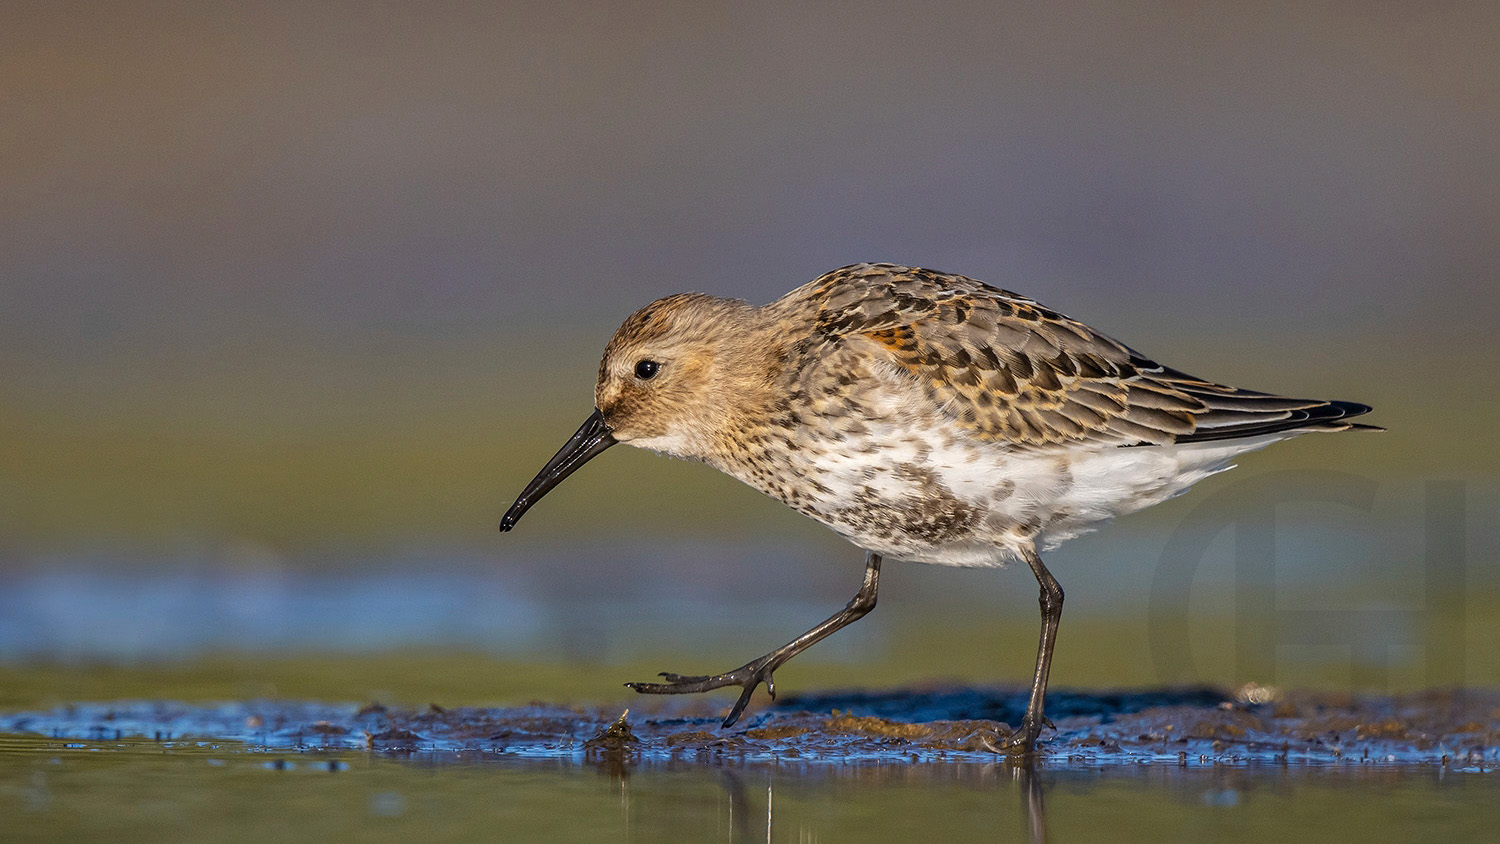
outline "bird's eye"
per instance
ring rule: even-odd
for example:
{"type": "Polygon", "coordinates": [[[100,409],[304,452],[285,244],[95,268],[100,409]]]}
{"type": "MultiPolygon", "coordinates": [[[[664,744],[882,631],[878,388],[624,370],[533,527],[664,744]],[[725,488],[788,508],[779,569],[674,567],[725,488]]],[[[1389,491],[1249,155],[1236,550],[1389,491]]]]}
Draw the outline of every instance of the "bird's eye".
{"type": "Polygon", "coordinates": [[[660,365],[657,361],[646,359],[636,362],[634,370],[636,377],[642,380],[648,380],[654,377],[659,371],[660,365]]]}

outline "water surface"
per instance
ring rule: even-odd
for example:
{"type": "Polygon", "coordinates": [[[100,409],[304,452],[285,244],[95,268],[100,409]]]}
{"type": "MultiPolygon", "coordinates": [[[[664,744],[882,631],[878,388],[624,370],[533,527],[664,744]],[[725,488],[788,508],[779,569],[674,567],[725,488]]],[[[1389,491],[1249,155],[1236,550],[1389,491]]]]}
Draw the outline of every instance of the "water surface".
{"type": "Polygon", "coordinates": [[[1024,771],[997,761],[914,764],[742,763],[731,757],[707,762],[646,762],[622,765],[582,756],[539,760],[480,753],[350,751],[289,751],[221,741],[128,739],[82,741],[11,735],[0,736],[0,840],[265,842],[270,841],[785,841],[790,842],[983,841],[1051,841],[1488,841],[1500,822],[1500,779],[1490,774],[1457,773],[1440,768],[1320,767],[1184,767],[1155,765],[1077,769],[1041,767],[1029,782],[1024,771]]]}
{"type": "Polygon", "coordinates": [[[154,701],[82,705],[0,715],[0,837],[6,840],[217,841],[283,840],[752,841],[1119,841],[1226,840],[1327,841],[1484,840],[1500,821],[1499,697],[1477,693],[1419,694],[1393,698],[1297,694],[1257,703],[1201,688],[1129,693],[1060,693],[1054,697],[1055,731],[1030,759],[996,752],[1023,704],[1024,691],[961,689],[809,696],[756,712],[729,731],[705,700],[647,702],[634,714],[562,705],[452,710],[262,701],[209,705],[154,701]]]}

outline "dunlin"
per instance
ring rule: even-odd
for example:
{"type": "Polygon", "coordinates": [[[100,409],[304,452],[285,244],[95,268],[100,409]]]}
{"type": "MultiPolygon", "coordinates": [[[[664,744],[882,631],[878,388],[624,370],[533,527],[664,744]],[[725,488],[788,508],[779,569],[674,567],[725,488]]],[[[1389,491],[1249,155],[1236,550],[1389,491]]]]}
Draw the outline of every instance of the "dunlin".
{"type": "Polygon", "coordinates": [[[874,608],[882,557],[959,566],[997,566],[1024,559],[1040,584],[1041,632],[1028,706],[1008,746],[1030,751],[1044,726],[1044,698],[1064,594],[1038,553],[1111,519],[1171,498],[1205,477],[1227,469],[1235,456],[1305,432],[1372,428],[1348,421],[1371,408],[1352,402],[1289,398],[1222,385],[1163,366],[1089,327],[1019,295],[965,277],[887,264],[855,264],[831,272],[762,307],[692,292],[659,299],[627,318],[604,350],[595,391],[595,411],[506,511],[499,528],[508,531],[535,502],[586,461],[618,442],[705,462],[828,526],[867,552],[863,584],[844,608],[793,641],[736,669],[717,675],[662,674],[663,682],[626,684],[640,693],[693,693],[732,685],[744,688],[723,724],[734,725],[760,683],[774,696],[773,673],[782,663],[874,608]]]}

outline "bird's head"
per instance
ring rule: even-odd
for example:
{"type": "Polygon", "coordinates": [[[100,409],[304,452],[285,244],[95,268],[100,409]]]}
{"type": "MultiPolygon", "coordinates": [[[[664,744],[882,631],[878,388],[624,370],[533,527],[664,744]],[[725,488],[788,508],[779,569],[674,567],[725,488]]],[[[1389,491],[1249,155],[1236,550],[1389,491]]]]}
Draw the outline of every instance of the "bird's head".
{"type": "Polygon", "coordinates": [[[525,489],[502,519],[501,530],[509,530],[529,507],[590,458],[619,442],[686,458],[707,459],[742,396],[765,379],[754,374],[755,344],[751,336],[756,309],[742,301],[686,292],[658,300],[637,311],[622,324],[604,350],[595,390],[595,411],[525,489]]]}

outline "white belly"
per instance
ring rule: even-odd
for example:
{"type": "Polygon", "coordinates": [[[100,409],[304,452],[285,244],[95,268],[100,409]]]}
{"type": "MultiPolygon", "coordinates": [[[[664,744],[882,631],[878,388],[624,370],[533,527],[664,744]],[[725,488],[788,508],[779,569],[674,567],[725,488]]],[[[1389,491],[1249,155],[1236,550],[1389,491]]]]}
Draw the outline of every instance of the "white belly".
{"type": "Polygon", "coordinates": [[[1286,433],[1246,439],[1167,446],[1014,448],[953,435],[950,430],[925,430],[912,434],[909,429],[898,435],[873,429],[865,441],[852,441],[818,455],[795,457],[799,472],[817,481],[813,493],[792,500],[766,489],[803,513],[829,526],[860,547],[891,557],[929,563],[964,566],[999,566],[1018,558],[1023,549],[1047,549],[1113,519],[1171,498],[1207,476],[1230,468],[1233,457],[1292,435],[1286,433]]]}

